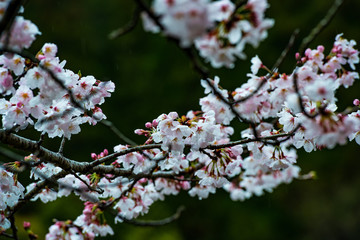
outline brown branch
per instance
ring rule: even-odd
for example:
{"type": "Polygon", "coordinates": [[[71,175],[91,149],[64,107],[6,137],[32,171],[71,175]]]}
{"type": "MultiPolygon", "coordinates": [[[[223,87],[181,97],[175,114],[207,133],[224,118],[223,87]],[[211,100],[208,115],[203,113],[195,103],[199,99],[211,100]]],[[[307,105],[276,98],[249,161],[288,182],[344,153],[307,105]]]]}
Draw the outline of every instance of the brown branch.
{"type": "Polygon", "coordinates": [[[138,226],[162,226],[171,223],[176,220],[180,218],[181,214],[185,209],[185,207],[184,206],[180,206],[177,210],[176,213],[169,217],[161,220],[140,221],[138,220],[129,220],[125,218],[121,217],[122,220],[126,223],[132,224],[138,226]]]}
{"type": "Polygon", "coordinates": [[[10,28],[13,22],[19,11],[22,4],[22,0],[12,0],[8,5],[5,12],[3,17],[0,23],[0,36],[1,36],[3,32],[10,28]]]}
{"type": "MultiPolygon", "coordinates": [[[[171,173],[156,172],[152,175],[146,174],[133,174],[131,170],[125,170],[117,168],[113,166],[105,165],[99,165],[120,156],[135,152],[139,152],[150,149],[161,148],[161,144],[152,144],[133,147],[117,152],[96,160],[90,163],[86,162],[80,162],[72,160],[41,146],[38,148],[37,142],[17,135],[12,133],[9,133],[4,130],[0,130],[0,142],[4,143],[21,150],[30,152],[34,152],[38,151],[38,157],[45,161],[60,167],[66,171],[70,171],[71,170],[80,173],[85,173],[94,172],[106,174],[113,174],[117,176],[131,177],[135,178],[140,177],[145,177],[149,178],[156,177],[167,177],[172,176],[171,173]]],[[[293,133],[287,133],[285,134],[278,134],[266,137],[258,137],[254,139],[246,139],[219,145],[210,145],[203,149],[217,149],[258,141],[267,143],[267,140],[285,137],[290,135],[293,133]]]]}

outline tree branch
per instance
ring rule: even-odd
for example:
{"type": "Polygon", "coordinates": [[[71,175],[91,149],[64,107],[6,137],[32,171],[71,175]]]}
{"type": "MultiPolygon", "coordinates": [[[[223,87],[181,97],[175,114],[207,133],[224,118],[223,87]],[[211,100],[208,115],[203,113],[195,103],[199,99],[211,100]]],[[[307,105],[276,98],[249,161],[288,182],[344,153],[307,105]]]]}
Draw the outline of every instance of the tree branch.
{"type": "Polygon", "coordinates": [[[301,55],[303,55],[304,51],[308,48],[309,44],[322,32],[331,21],[334,17],[336,13],[340,8],[344,1],[345,0],[335,0],[332,6],[328,11],[326,15],[321,20],[317,25],[316,27],[312,29],[312,30],[308,36],[304,38],[299,49],[300,56],[301,55]]]}
{"type": "Polygon", "coordinates": [[[184,206],[180,206],[177,210],[175,214],[167,218],[161,220],[153,221],[155,220],[148,221],[130,220],[123,218],[122,219],[125,223],[134,224],[132,225],[141,226],[162,226],[171,223],[176,220],[180,218],[181,214],[185,209],[185,207],[184,206]]]}

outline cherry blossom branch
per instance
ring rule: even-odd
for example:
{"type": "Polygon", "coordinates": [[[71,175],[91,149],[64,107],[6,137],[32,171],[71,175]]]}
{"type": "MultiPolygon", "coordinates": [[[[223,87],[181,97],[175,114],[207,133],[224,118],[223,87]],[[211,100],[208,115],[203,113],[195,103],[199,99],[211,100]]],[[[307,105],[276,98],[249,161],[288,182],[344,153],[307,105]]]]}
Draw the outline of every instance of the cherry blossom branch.
{"type": "Polygon", "coordinates": [[[305,107],[303,103],[302,94],[300,92],[298,84],[298,78],[297,74],[298,68],[297,66],[292,75],[293,82],[295,93],[297,94],[300,108],[301,108],[301,111],[306,117],[311,118],[316,118],[314,117],[318,116],[319,112],[316,113],[312,115],[308,113],[305,109],[305,107]]]}
{"type": "Polygon", "coordinates": [[[283,62],[286,57],[288,54],[291,48],[294,44],[296,38],[299,32],[299,29],[296,29],[291,36],[287,45],[284,49],[281,54],[276,61],[274,65],[271,69],[272,69],[270,74],[269,72],[265,77],[262,77],[262,79],[260,83],[256,88],[254,91],[253,91],[248,95],[247,96],[235,101],[231,102],[231,104],[234,104],[244,102],[246,101],[258,93],[265,83],[272,77],[273,77],[277,70],[283,62]]]}
{"type": "Polygon", "coordinates": [[[228,101],[229,105],[231,105],[244,102],[248,100],[254,96],[260,91],[263,86],[270,78],[274,76],[275,73],[272,70],[272,72],[267,74],[266,76],[262,77],[261,76],[261,81],[259,85],[256,88],[256,89],[246,96],[238,100],[230,102],[231,101],[228,101]]]}
{"type": "Polygon", "coordinates": [[[266,140],[276,140],[283,137],[286,138],[293,136],[298,128],[298,127],[292,131],[288,133],[284,133],[267,136],[263,137],[259,137],[258,139],[245,139],[231,142],[223,144],[214,145],[210,145],[205,149],[210,149],[212,150],[226,148],[244,144],[252,142],[260,141],[258,142],[270,143],[266,140]]]}
{"type": "Polygon", "coordinates": [[[47,179],[37,182],[37,183],[34,188],[25,195],[23,199],[20,199],[16,205],[12,208],[10,210],[10,216],[14,214],[32,198],[42,190],[48,183],[52,182],[56,182],[58,179],[63,177],[66,176],[67,172],[66,171],[62,171],[54,175],[47,179]]]}
{"type": "MultiPolygon", "coordinates": [[[[199,73],[202,78],[208,78],[209,76],[209,71],[206,67],[202,65],[198,59],[196,58],[192,48],[191,47],[183,48],[180,47],[180,43],[179,39],[170,36],[166,36],[167,39],[175,43],[186,55],[190,60],[192,64],[194,70],[199,73]]],[[[145,12],[154,22],[160,29],[162,31],[166,30],[165,29],[165,28],[161,23],[159,19],[150,9],[150,8],[145,5],[142,0],[135,0],[139,8],[145,12]]]]}
{"type": "Polygon", "coordinates": [[[7,29],[11,28],[13,22],[19,11],[23,1],[21,0],[12,0],[8,5],[5,12],[3,17],[0,23],[0,36],[1,36],[3,32],[7,29]]]}
{"type": "MultiPolygon", "coordinates": [[[[35,56],[29,52],[24,50],[20,51],[14,49],[8,48],[4,48],[0,49],[1,54],[2,53],[6,52],[16,54],[24,58],[25,58],[29,59],[32,63],[36,64],[43,70],[50,75],[51,78],[63,89],[67,91],[69,95],[70,101],[74,106],[74,107],[82,110],[90,116],[92,116],[92,113],[86,109],[81,105],[82,101],[81,100],[80,102],[76,100],[73,93],[71,89],[66,87],[64,81],[56,76],[56,75],[53,71],[42,64],[40,62],[35,56]]],[[[65,112],[52,117],[52,119],[59,118],[63,117],[65,113],[66,114],[69,113],[74,110],[72,109],[66,111],[65,112]]],[[[91,94],[88,96],[83,101],[86,100],[91,97],[91,94]]],[[[46,121],[49,119],[44,119],[41,121],[46,121]]]]}
{"type": "Polygon", "coordinates": [[[244,118],[238,113],[234,107],[234,105],[227,100],[215,87],[213,83],[211,82],[209,78],[207,78],[205,79],[207,83],[211,88],[214,95],[218,97],[221,101],[229,107],[231,111],[240,121],[250,125],[253,131],[253,132],[255,139],[258,139],[258,135],[256,129],[256,125],[254,122],[250,121],[249,121],[244,118]]]}
{"type": "Polygon", "coordinates": [[[146,6],[142,0],[135,0],[136,4],[138,5],[139,9],[145,12],[155,23],[160,29],[162,31],[166,30],[165,29],[164,27],[160,22],[159,17],[158,17],[151,11],[149,7],[146,6]]]}
{"type": "MultiPolygon", "coordinates": [[[[152,144],[133,147],[119,151],[102,158],[100,158],[90,163],[86,162],[80,162],[73,160],[67,158],[58,153],[53,152],[41,146],[39,148],[36,141],[30,140],[12,133],[8,133],[4,130],[0,130],[0,140],[1,142],[22,150],[30,152],[34,152],[38,151],[38,157],[46,161],[54,164],[60,167],[66,171],[71,170],[82,173],[87,173],[90,171],[102,173],[110,173],[119,176],[128,176],[149,177],[148,175],[144,174],[133,175],[129,170],[118,169],[112,166],[100,165],[105,162],[115,158],[129,153],[136,152],[157,148],[161,148],[161,144],[152,144]]],[[[260,137],[253,139],[246,139],[219,145],[210,145],[203,149],[217,149],[239,145],[257,141],[263,142],[267,140],[290,136],[294,133],[293,132],[289,133],[279,134],[264,137],[260,137]]],[[[165,173],[164,177],[169,176],[169,175],[165,173]]]]}
{"type": "MultiPolygon", "coordinates": [[[[39,65],[41,69],[47,72],[55,82],[59,84],[60,87],[67,91],[70,98],[71,103],[77,108],[81,109],[83,111],[88,115],[94,117],[96,121],[98,119],[93,116],[92,112],[87,110],[83,107],[82,103],[90,98],[91,98],[92,94],[90,94],[81,101],[77,101],[74,96],[72,90],[64,85],[64,81],[57,77],[53,71],[42,64],[40,62],[34,55],[24,50],[22,51],[18,51],[13,49],[5,48],[1,51],[13,53],[28,59],[33,63],[39,65]]],[[[99,122],[104,125],[114,132],[117,136],[128,144],[133,145],[137,145],[136,143],[124,135],[121,131],[117,129],[113,123],[107,120],[104,120],[99,122]]],[[[52,116],[52,120],[63,117],[65,115],[70,113],[75,109],[71,109],[63,112],[63,113],[52,116]]],[[[42,123],[50,119],[45,118],[39,121],[42,123]]],[[[60,153],[62,152],[62,149],[59,149],[60,153]]],[[[97,92],[93,93],[94,94],[97,92]]]]}

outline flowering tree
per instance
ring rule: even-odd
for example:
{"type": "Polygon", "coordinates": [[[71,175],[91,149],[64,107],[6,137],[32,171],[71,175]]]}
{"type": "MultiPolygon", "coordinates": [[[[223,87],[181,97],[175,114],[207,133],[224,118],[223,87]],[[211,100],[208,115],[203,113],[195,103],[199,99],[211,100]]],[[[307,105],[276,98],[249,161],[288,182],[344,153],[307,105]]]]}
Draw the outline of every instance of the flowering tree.
{"type": "MultiPolygon", "coordinates": [[[[349,88],[359,76],[355,69],[359,59],[354,40],[347,40],[341,33],[334,37],[333,48],[327,49],[320,45],[313,50],[307,47],[329,22],[343,1],[336,1],[323,19],[303,41],[294,59],[294,69],[289,73],[280,73],[279,68],[293,45],[298,31],[294,32],[282,55],[274,61],[273,66],[266,66],[257,55],[252,58],[248,80],[232,91],[220,86],[220,77],[211,75],[203,63],[208,63],[214,68],[234,68],[236,59],[245,59],[244,49],[250,45],[256,48],[267,36],[267,30],[274,25],[274,20],[264,16],[268,5],[267,0],[254,0],[233,2],[226,0],[154,0],[148,4],[140,0],[135,1],[137,8],[129,25],[113,32],[111,38],[118,37],[132,30],[140,18],[146,31],[161,34],[185,53],[195,70],[199,73],[205,96],[200,99],[200,110],[190,110],[184,115],[173,112],[161,115],[145,123],[145,128],[135,130],[135,134],[143,136],[143,144],[137,144],[126,137],[107,119],[100,106],[114,93],[115,85],[112,81],[100,81],[92,76],[83,76],[81,72],[75,73],[65,67],[65,62],[57,57],[58,47],[52,43],[45,43],[38,53],[32,54],[27,50],[40,32],[35,24],[21,16],[23,9],[21,0],[0,2],[2,16],[0,24],[1,42],[0,74],[2,129],[0,133],[1,142],[11,148],[1,149],[3,156],[1,172],[0,231],[2,236],[17,239],[16,212],[31,201],[51,202],[73,194],[84,202],[84,209],[76,219],[55,222],[49,229],[46,239],[92,239],[114,233],[104,214],[109,211],[116,223],[126,222],[139,225],[162,225],[177,219],[183,209],[163,220],[143,222],[135,219],[141,215],[146,214],[153,203],[184,191],[197,198],[204,199],[221,188],[228,192],[232,200],[244,200],[270,192],[281,183],[289,183],[294,179],[306,179],[314,177],[312,173],[301,174],[297,164],[297,148],[310,152],[324,148],[333,148],[353,140],[360,144],[360,100],[354,99],[353,105],[345,109],[337,109],[338,100],[335,94],[339,88],[349,88]],[[81,131],[81,125],[87,123],[92,126],[102,124],[110,127],[119,138],[120,144],[109,150],[105,149],[100,153],[90,153],[85,161],[74,160],[63,154],[64,144],[81,131]],[[62,139],[57,152],[44,147],[43,143],[54,138],[62,139]],[[23,131],[30,128],[39,132],[39,139],[35,140],[21,136],[23,131]],[[241,139],[233,139],[234,130],[232,126],[236,121],[242,123],[241,139]],[[32,182],[25,186],[18,180],[23,175],[29,176],[32,182]],[[29,155],[18,157],[11,149],[24,150],[29,155]]],[[[26,222],[23,226],[32,240],[37,236],[31,232],[31,224],[26,222]]]]}

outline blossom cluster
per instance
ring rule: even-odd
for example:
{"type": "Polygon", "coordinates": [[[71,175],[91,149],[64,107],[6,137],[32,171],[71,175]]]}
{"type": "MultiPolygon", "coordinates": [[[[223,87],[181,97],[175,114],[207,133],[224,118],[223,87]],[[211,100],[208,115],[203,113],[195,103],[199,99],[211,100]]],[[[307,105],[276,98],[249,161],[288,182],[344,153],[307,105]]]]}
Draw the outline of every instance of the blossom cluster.
{"type": "Polygon", "coordinates": [[[60,62],[59,58],[56,56],[57,50],[57,46],[53,44],[45,44],[37,56],[39,62],[27,64],[26,59],[16,54],[8,54],[0,56],[0,68],[2,81],[0,86],[4,95],[8,95],[0,99],[0,113],[2,116],[3,127],[7,129],[17,128],[22,129],[26,128],[29,124],[35,125],[35,129],[43,133],[47,133],[50,137],[63,136],[69,139],[72,135],[80,132],[79,124],[88,123],[94,125],[96,122],[106,118],[101,109],[98,105],[104,103],[104,98],[110,96],[110,92],[114,92],[114,84],[111,82],[101,82],[97,80],[92,76],[82,76],[64,68],[65,61],[60,62]],[[60,82],[54,81],[56,77],[60,82]],[[78,103],[81,107],[77,106],[74,102],[78,103]]]}
{"type": "Polygon", "coordinates": [[[72,240],[93,240],[96,236],[93,234],[82,233],[82,229],[81,226],[77,226],[72,223],[72,221],[56,221],[56,223],[49,228],[49,233],[46,234],[46,239],[49,240],[67,239],[72,240]]]}
{"type": "MultiPolygon", "coordinates": [[[[116,145],[113,152],[118,155],[111,164],[113,168],[124,171],[124,176],[96,173],[91,174],[71,173],[59,179],[57,188],[46,187],[33,197],[33,201],[39,199],[45,203],[73,193],[86,203],[83,212],[74,222],[56,222],[50,229],[47,239],[55,239],[60,234],[79,239],[92,239],[97,236],[103,236],[114,233],[103,214],[103,209],[112,208],[116,213],[115,222],[121,222],[133,219],[148,212],[150,207],[155,201],[162,200],[168,195],[176,195],[181,191],[187,191],[192,197],[206,198],[220,188],[228,192],[233,200],[243,200],[270,192],[281,183],[289,183],[295,178],[306,178],[312,175],[301,175],[297,162],[296,148],[303,147],[307,152],[325,147],[331,148],[338,144],[343,144],[349,139],[356,139],[359,143],[360,121],[360,111],[347,113],[337,113],[335,92],[340,86],[349,87],[358,77],[354,69],[359,60],[354,41],[348,41],[338,34],[331,52],[325,57],[324,47],[320,46],[313,50],[307,49],[303,57],[296,55],[298,66],[291,74],[271,72],[265,77],[258,76],[259,71],[267,69],[256,55],[252,60],[251,73],[248,74],[249,80],[240,87],[231,92],[221,87],[219,77],[200,81],[207,95],[200,100],[201,111],[190,111],[182,117],[176,111],[161,115],[152,121],[145,124],[145,129],[137,129],[134,133],[147,137],[144,146],[155,146],[141,151],[128,151],[132,148],[127,145],[116,145]],[[241,133],[243,140],[234,143],[230,139],[235,130],[228,125],[236,118],[240,120],[253,122],[257,127],[245,129],[241,133]]],[[[31,175],[35,178],[45,179],[60,172],[62,169],[50,163],[43,162],[34,155],[30,155],[25,160],[35,162],[31,175]]],[[[106,149],[99,154],[92,153],[91,158],[94,162],[110,156],[106,149]]],[[[9,223],[3,213],[3,228],[9,228],[9,223]]],[[[33,183],[26,187],[28,193],[37,185],[33,183]]],[[[16,196],[21,196],[25,190],[21,189],[16,196]]]]}
{"type": "MultiPolygon", "coordinates": [[[[13,21],[12,26],[9,30],[4,31],[0,38],[0,48],[9,48],[17,50],[20,50],[24,48],[29,48],[34,40],[36,39],[36,35],[41,34],[36,25],[29,20],[24,19],[22,16],[16,16],[13,21]]],[[[12,0],[5,0],[0,2],[0,21],[2,20],[9,4],[12,0]]],[[[20,9],[20,13],[21,11],[23,9],[20,9]]]]}
{"type": "Polygon", "coordinates": [[[0,232],[1,232],[6,229],[10,228],[10,221],[6,218],[5,213],[7,207],[12,207],[17,203],[19,199],[23,197],[25,189],[21,183],[17,181],[16,175],[4,169],[0,168],[0,232]]]}
{"type": "Polygon", "coordinates": [[[143,21],[145,30],[156,33],[162,30],[165,35],[178,39],[182,47],[188,47],[194,44],[198,50],[200,55],[214,67],[219,68],[224,66],[230,68],[234,67],[235,58],[245,59],[245,55],[243,51],[246,44],[250,44],[254,47],[258,46],[260,41],[267,37],[267,29],[273,26],[274,21],[264,17],[264,13],[268,5],[267,0],[250,0],[239,7],[229,0],[219,0],[215,1],[205,0],[153,0],[152,9],[159,22],[164,29],[161,29],[147,13],[142,13],[143,21]]]}
{"type": "MultiPolygon", "coordinates": [[[[355,48],[356,43],[337,35],[331,51],[326,55],[324,46],[306,50],[304,55],[296,54],[297,68],[289,74],[269,70],[256,55],[253,59],[248,81],[231,92],[220,87],[220,77],[200,80],[206,96],[200,99],[201,111],[189,111],[185,116],[174,112],[163,114],[145,125],[145,129],[136,129],[135,134],[146,137],[144,144],[136,147],[122,144],[115,146],[112,154],[106,149],[99,154],[91,153],[88,168],[79,172],[63,167],[62,163],[43,158],[35,153],[25,157],[23,162],[14,164],[30,166],[30,177],[35,181],[24,187],[17,179],[17,175],[5,169],[0,168],[0,233],[12,227],[8,218],[12,208],[25,198],[45,203],[74,194],[84,203],[84,209],[74,221],[56,221],[49,229],[46,239],[78,239],[91,240],[98,236],[112,235],[113,231],[105,218],[104,211],[110,208],[116,222],[130,221],[148,212],[153,203],[186,190],[190,196],[203,199],[221,189],[229,192],[231,199],[240,201],[269,192],[282,183],[289,183],[296,178],[307,178],[313,175],[301,175],[297,162],[297,149],[303,148],[308,152],[328,148],[354,140],[360,145],[360,110],[338,112],[336,92],[340,87],[349,88],[359,76],[354,67],[359,63],[359,52],[355,48]],[[230,141],[235,131],[229,124],[235,119],[251,126],[241,132],[242,140],[230,141]],[[52,184],[39,189],[39,182],[52,184]],[[267,76],[259,76],[259,71],[268,71],[267,76]],[[94,171],[95,167],[108,171],[94,171]]],[[[64,68],[65,63],[56,56],[58,50],[55,44],[46,43],[33,59],[24,57],[22,50],[29,47],[39,32],[34,24],[17,16],[9,33],[5,32],[0,39],[0,45],[6,53],[0,56],[0,111],[3,129],[19,131],[33,125],[36,130],[51,137],[62,137],[70,139],[71,135],[80,132],[80,124],[87,123],[94,125],[106,117],[99,106],[114,90],[114,83],[97,81],[94,76],[85,76],[64,68]]],[[[168,36],[178,39],[181,46],[185,48],[194,45],[203,57],[215,67],[232,67],[235,59],[244,57],[243,49],[246,44],[257,46],[266,36],[267,29],[273,25],[273,21],[263,16],[268,5],[266,0],[249,0],[241,6],[235,6],[230,0],[154,0],[152,6],[153,16],[142,13],[145,29],[156,32],[161,30],[168,36]]],[[[4,11],[9,1],[1,1],[0,6],[0,19],[4,11]]],[[[58,153],[64,162],[73,162],[58,153]]],[[[359,107],[360,101],[356,99],[353,104],[359,107]]]]}

